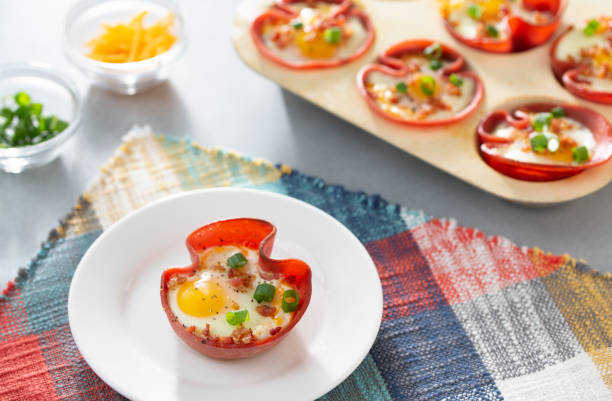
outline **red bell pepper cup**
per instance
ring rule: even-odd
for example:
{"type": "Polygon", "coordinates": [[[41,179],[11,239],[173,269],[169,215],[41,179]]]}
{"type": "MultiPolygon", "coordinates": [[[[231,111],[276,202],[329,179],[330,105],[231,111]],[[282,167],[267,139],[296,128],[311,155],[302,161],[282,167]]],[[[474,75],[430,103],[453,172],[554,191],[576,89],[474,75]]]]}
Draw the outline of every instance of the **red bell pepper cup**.
{"type": "Polygon", "coordinates": [[[550,50],[550,60],[552,69],[555,76],[564,87],[575,96],[597,103],[612,104],[612,92],[608,92],[592,89],[589,82],[580,78],[580,71],[583,65],[578,61],[559,60],[556,55],[559,44],[565,39],[567,35],[576,28],[571,26],[555,40],[550,50]]]}
{"type": "Polygon", "coordinates": [[[380,108],[376,101],[367,91],[366,84],[369,75],[373,72],[378,72],[398,79],[405,77],[409,74],[408,68],[400,59],[401,55],[408,54],[422,53],[426,48],[436,42],[424,39],[415,39],[401,42],[391,46],[380,55],[377,64],[370,64],[363,67],[357,74],[357,85],[362,96],[373,110],[380,115],[394,122],[412,126],[429,127],[449,125],[464,119],[476,110],[484,98],[484,85],[478,75],[473,72],[464,70],[465,64],[464,58],[457,52],[442,43],[442,59],[451,63],[439,71],[445,78],[454,73],[463,78],[473,79],[475,83],[475,88],[472,100],[465,108],[450,118],[426,120],[414,120],[401,118],[391,115],[380,108]]]}
{"type": "Polygon", "coordinates": [[[524,51],[538,46],[549,40],[557,29],[561,21],[563,13],[567,6],[567,0],[523,0],[523,4],[527,10],[531,10],[545,12],[551,12],[553,15],[551,21],[545,24],[534,24],[527,21],[516,15],[511,15],[507,17],[507,34],[504,39],[486,38],[473,39],[467,38],[459,34],[445,17],[444,21],[445,27],[454,38],[464,44],[477,49],[494,53],[507,53],[524,51]]]}
{"type": "Polygon", "coordinates": [[[291,5],[300,1],[298,0],[277,0],[276,4],[255,18],[251,25],[250,33],[255,45],[259,52],[269,59],[285,67],[300,70],[309,70],[316,69],[331,68],[346,64],[360,57],[369,50],[375,39],[375,33],[374,28],[367,14],[356,6],[349,0],[317,0],[321,2],[336,4],[337,5],[331,18],[343,17],[347,19],[355,17],[359,19],[367,31],[367,35],[365,40],[361,47],[353,54],[344,58],[329,60],[310,60],[299,62],[286,60],[271,51],[262,39],[261,32],[265,23],[277,21],[289,22],[299,16],[299,11],[291,5]]]}
{"type": "Polygon", "coordinates": [[[535,103],[519,107],[510,112],[503,110],[497,110],[490,113],[481,121],[477,128],[477,140],[480,156],[490,167],[507,176],[521,180],[539,182],[560,180],[577,174],[585,170],[606,163],[612,156],[612,126],[602,115],[585,107],[573,105],[563,105],[548,103],[535,103]],[[562,106],[566,116],[579,122],[589,129],[593,133],[597,146],[594,153],[589,161],[580,165],[561,165],[529,163],[512,160],[492,152],[497,147],[502,147],[510,144],[512,140],[492,135],[497,126],[505,122],[519,129],[526,129],[530,124],[528,117],[518,109],[535,113],[548,112],[556,106],[562,106]]]}
{"type": "Polygon", "coordinates": [[[179,268],[169,268],[162,273],[160,290],[161,302],[171,326],[175,332],[185,343],[198,352],[207,356],[219,359],[235,359],[251,357],[276,345],[290,332],[303,316],[309,304],[311,296],[311,269],[305,262],[293,259],[283,260],[275,260],[270,258],[276,233],[276,227],[267,221],[247,218],[230,219],[206,225],[196,230],[188,236],[186,243],[192,262],[190,266],[179,268]],[[299,304],[289,324],[285,326],[276,334],[249,344],[237,344],[232,342],[231,337],[208,340],[197,335],[181,324],[171,310],[168,303],[168,281],[175,275],[182,275],[191,276],[199,269],[200,253],[209,247],[235,245],[259,251],[259,258],[260,274],[265,280],[282,279],[295,288],[299,296],[299,304]]]}

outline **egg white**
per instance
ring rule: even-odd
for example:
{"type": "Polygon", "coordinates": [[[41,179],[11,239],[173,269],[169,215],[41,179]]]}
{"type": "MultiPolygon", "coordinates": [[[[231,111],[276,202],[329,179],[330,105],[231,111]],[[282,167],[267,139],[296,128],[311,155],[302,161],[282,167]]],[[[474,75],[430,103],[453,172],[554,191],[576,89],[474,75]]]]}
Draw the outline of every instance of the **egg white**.
{"type": "MultiPolygon", "coordinates": [[[[451,106],[451,110],[437,110],[426,118],[426,120],[438,120],[452,117],[467,107],[471,102],[474,96],[476,83],[472,78],[464,77],[460,96],[452,96],[445,91],[440,95],[443,102],[451,106]]],[[[414,100],[406,96],[401,96],[397,104],[390,103],[376,99],[377,103],[382,110],[389,112],[402,118],[409,119],[413,119],[413,113],[398,106],[405,106],[409,108],[416,107],[423,100],[414,100]]],[[[385,90],[389,91],[389,96],[392,96],[392,90],[398,82],[404,79],[389,76],[379,72],[375,71],[368,75],[368,82],[375,85],[375,90],[385,90]]],[[[428,62],[423,62],[421,68],[421,73],[426,75],[435,76],[437,73],[430,68],[428,62]]],[[[447,61],[443,61],[443,66],[449,65],[447,61]]]]}
{"type": "MultiPolygon", "coordinates": [[[[529,138],[525,136],[517,139],[507,146],[491,149],[491,153],[499,155],[511,160],[522,162],[530,163],[554,165],[566,165],[579,164],[574,162],[568,163],[531,151],[531,146],[529,142],[529,138]]],[[[564,131],[564,134],[570,137],[577,142],[577,146],[585,146],[591,156],[595,150],[596,142],[592,132],[578,121],[564,116],[565,120],[575,125],[571,130],[564,131]]],[[[503,123],[494,130],[493,135],[505,138],[509,138],[516,129],[507,124],[503,123]]],[[[544,135],[550,138],[557,135],[545,130],[544,135]]]]}
{"type": "Polygon", "coordinates": [[[233,301],[240,306],[237,310],[247,309],[250,319],[242,325],[252,330],[255,335],[260,339],[268,337],[270,329],[286,326],[290,321],[293,313],[285,313],[280,306],[279,299],[283,292],[292,288],[285,285],[279,280],[263,280],[259,274],[258,252],[249,249],[232,246],[221,247],[208,249],[201,254],[201,269],[193,276],[188,278],[188,281],[195,281],[197,288],[198,282],[203,283],[209,280],[214,280],[218,282],[228,301],[219,313],[208,317],[197,317],[189,315],[182,311],[178,304],[177,297],[181,284],[169,289],[167,294],[169,307],[172,312],[185,327],[195,326],[200,331],[209,326],[211,336],[228,337],[238,327],[228,323],[226,319],[226,313],[234,310],[231,306],[233,301]],[[256,276],[251,289],[243,294],[230,285],[227,273],[231,268],[227,265],[227,259],[236,253],[246,250],[248,263],[240,269],[256,276]],[[265,282],[274,285],[276,289],[275,299],[272,304],[278,309],[275,317],[263,317],[255,310],[259,303],[252,298],[257,285],[265,282]],[[227,269],[222,272],[211,269],[216,265],[223,266],[227,269]]]}

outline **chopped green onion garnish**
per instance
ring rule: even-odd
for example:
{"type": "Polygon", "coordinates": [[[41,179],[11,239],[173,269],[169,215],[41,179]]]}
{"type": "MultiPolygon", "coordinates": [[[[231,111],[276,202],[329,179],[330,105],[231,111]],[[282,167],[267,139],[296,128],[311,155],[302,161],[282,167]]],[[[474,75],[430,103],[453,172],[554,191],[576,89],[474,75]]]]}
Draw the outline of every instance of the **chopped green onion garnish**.
{"type": "Polygon", "coordinates": [[[32,115],[39,116],[41,115],[43,107],[41,103],[32,103],[31,106],[31,111],[32,115]]]}
{"type": "Polygon", "coordinates": [[[227,260],[228,265],[233,269],[240,268],[247,264],[248,260],[246,259],[242,253],[238,252],[229,257],[227,260]]]}
{"type": "Polygon", "coordinates": [[[589,36],[593,36],[597,31],[601,25],[599,21],[595,20],[591,20],[584,29],[583,31],[585,35],[589,36]]]}
{"type": "Polygon", "coordinates": [[[226,313],[226,321],[230,324],[235,326],[243,323],[248,321],[249,319],[249,315],[248,310],[244,309],[246,310],[241,310],[234,312],[231,311],[226,313]]]}
{"type": "Polygon", "coordinates": [[[551,113],[538,113],[535,118],[533,124],[533,129],[538,132],[542,132],[545,126],[547,126],[551,123],[553,116],[551,113]]]}
{"type": "Polygon", "coordinates": [[[282,300],[282,307],[283,311],[287,313],[289,312],[293,312],[298,309],[299,301],[299,296],[296,290],[287,290],[283,293],[282,300]]]}
{"type": "Polygon", "coordinates": [[[467,10],[468,15],[472,18],[478,20],[482,17],[482,7],[477,4],[471,3],[473,4],[468,5],[467,10]]]}
{"type": "Polygon", "coordinates": [[[20,91],[14,95],[3,97],[5,106],[0,109],[0,147],[4,148],[13,147],[19,147],[33,145],[46,141],[54,137],[63,131],[68,127],[68,123],[60,119],[56,115],[46,116],[42,116],[43,108],[43,104],[32,102],[30,95],[26,92],[20,91]]]}
{"type": "Polygon", "coordinates": [[[560,118],[565,116],[565,110],[561,107],[556,107],[550,110],[553,117],[554,118],[560,118]]]}
{"type": "Polygon", "coordinates": [[[23,92],[18,92],[15,96],[14,98],[17,105],[22,106],[28,106],[30,103],[30,97],[27,93],[23,92]]]}
{"type": "Polygon", "coordinates": [[[303,24],[301,20],[297,19],[293,20],[292,20],[290,24],[295,29],[301,29],[303,26],[303,24]]]}
{"type": "Polygon", "coordinates": [[[572,152],[574,161],[578,163],[582,163],[588,160],[589,160],[589,154],[587,148],[584,146],[579,146],[581,147],[576,147],[572,148],[572,152]]]}
{"type": "Polygon", "coordinates": [[[336,44],[340,42],[341,36],[341,29],[337,27],[329,27],[331,28],[327,28],[324,32],[324,38],[326,42],[332,44],[336,44]]]}
{"type": "Polygon", "coordinates": [[[425,48],[424,53],[425,56],[430,59],[435,60],[441,59],[441,58],[443,54],[443,49],[440,43],[434,43],[429,46],[425,48]]]}
{"type": "Polygon", "coordinates": [[[426,95],[430,96],[434,94],[436,86],[436,82],[434,78],[428,75],[425,75],[421,77],[420,82],[420,88],[422,92],[426,95]]]}
{"type": "Polygon", "coordinates": [[[490,37],[496,38],[499,36],[499,32],[497,28],[493,25],[489,25],[487,28],[487,32],[490,37]]]}
{"type": "Polygon", "coordinates": [[[540,134],[533,136],[530,140],[531,147],[533,151],[538,152],[540,152],[547,148],[548,142],[548,141],[547,137],[543,134],[540,134]]]}
{"type": "Polygon", "coordinates": [[[452,73],[451,75],[450,73],[449,79],[450,83],[458,87],[462,86],[463,82],[464,82],[462,78],[458,75],[454,73],[452,73]]]}
{"type": "Polygon", "coordinates": [[[262,283],[257,286],[255,291],[253,297],[259,304],[263,301],[270,302],[273,300],[275,293],[275,286],[267,283],[262,283]]]}
{"type": "Polygon", "coordinates": [[[439,70],[443,65],[442,61],[439,60],[439,59],[435,59],[430,62],[430,68],[435,71],[439,70]]]}
{"type": "Polygon", "coordinates": [[[397,86],[395,86],[398,92],[402,93],[402,94],[407,92],[407,86],[404,82],[400,82],[395,85],[397,86]]]}

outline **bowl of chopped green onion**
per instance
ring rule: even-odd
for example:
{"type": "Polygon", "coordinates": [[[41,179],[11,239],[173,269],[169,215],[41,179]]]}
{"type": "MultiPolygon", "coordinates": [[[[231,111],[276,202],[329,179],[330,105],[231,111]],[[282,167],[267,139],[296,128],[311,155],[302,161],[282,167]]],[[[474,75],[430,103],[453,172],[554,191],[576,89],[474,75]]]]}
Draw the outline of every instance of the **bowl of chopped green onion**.
{"type": "Polygon", "coordinates": [[[78,88],[72,80],[61,73],[42,63],[33,62],[29,63],[14,63],[0,64],[0,170],[11,173],[19,173],[27,169],[48,163],[59,155],[63,144],[74,135],[79,124],[81,112],[81,103],[78,88]]]}

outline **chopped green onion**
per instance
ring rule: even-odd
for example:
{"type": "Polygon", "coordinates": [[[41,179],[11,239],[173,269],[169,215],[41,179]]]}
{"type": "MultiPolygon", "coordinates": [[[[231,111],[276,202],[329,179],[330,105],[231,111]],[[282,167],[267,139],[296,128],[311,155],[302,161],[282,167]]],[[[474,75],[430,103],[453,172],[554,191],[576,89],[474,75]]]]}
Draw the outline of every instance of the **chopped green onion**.
{"type": "Polygon", "coordinates": [[[488,35],[491,37],[496,38],[499,36],[499,32],[497,28],[493,25],[488,25],[487,30],[488,35]]]}
{"type": "Polygon", "coordinates": [[[432,60],[438,60],[442,58],[443,53],[443,49],[441,45],[441,44],[436,42],[425,48],[424,53],[424,55],[428,58],[432,60]]]}
{"type": "Polygon", "coordinates": [[[436,82],[434,78],[428,75],[425,75],[421,77],[420,82],[420,88],[423,93],[428,96],[434,95],[436,86],[436,82]]]}
{"type": "Polygon", "coordinates": [[[458,87],[462,86],[463,82],[464,82],[462,78],[458,75],[454,73],[452,73],[451,75],[450,73],[449,79],[450,83],[458,87]]]}
{"type": "Polygon", "coordinates": [[[326,42],[332,44],[336,44],[340,42],[341,36],[341,29],[337,27],[329,27],[331,28],[327,28],[324,32],[324,38],[326,42]]]}
{"type": "Polygon", "coordinates": [[[546,136],[543,134],[540,134],[533,136],[530,140],[531,147],[533,151],[538,152],[540,152],[547,148],[548,144],[548,140],[546,136]]]}
{"type": "Polygon", "coordinates": [[[435,59],[430,62],[430,68],[435,71],[439,70],[443,65],[442,61],[439,60],[439,59],[435,59]]]}
{"type": "Polygon", "coordinates": [[[231,311],[226,313],[226,321],[230,324],[235,326],[243,323],[248,321],[249,319],[249,314],[248,310],[244,309],[246,310],[241,310],[234,312],[231,311]]]}
{"type": "Polygon", "coordinates": [[[544,129],[544,127],[550,125],[551,121],[552,121],[553,115],[550,113],[538,113],[535,118],[533,124],[533,129],[537,132],[542,132],[544,129]]]}
{"type": "Polygon", "coordinates": [[[303,25],[302,21],[298,19],[295,19],[290,22],[291,26],[295,29],[300,29],[304,26],[303,25]]]}
{"type": "Polygon", "coordinates": [[[31,100],[30,97],[27,93],[23,92],[18,92],[15,96],[14,98],[17,105],[22,106],[27,106],[29,105],[31,100]]]}
{"type": "Polygon", "coordinates": [[[468,5],[467,10],[468,15],[472,18],[476,20],[479,20],[482,16],[482,11],[483,13],[482,7],[477,4],[471,3],[473,4],[468,5]]]}
{"type": "Polygon", "coordinates": [[[5,106],[0,109],[0,147],[4,148],[28,146],[37,144],[52,138],[65,130],[69,124],[54,115],[48,116],[42,116],[43,108],[43,104],[33,102],[29,94],[25,92],[21,91],[11,96],[5,96],[3,99],[5,106]]]}
{"type": "Polygon", "coordinates": [[[228,265],[233,269],[240,268],[247,264],[248,260],[246,259],[242,253],[238,252],[229,257],[227,260],[228,265]]]}
{"type": "Polygon", "coordinates": [[[267,283],[262,283],[257,286],[255,291],[253,297],[259,304],[263,301],[270,302],[273,300],[275,293],[275,286],[267,283]]]}
{"type": "Polygon", "coordinates": [[[581,147],[576,147],[572,148],[573,160],[578,163],[582,163],[588,160],[589,160],[589,156],[588,149],[584,146],[579,146],[581,147]]]}
{"type": "Polygon", "coordinates": [[[565,110],[561,107],[556,107],[550,110],[553,117],[554,118],[560,118],[565,116],[565,110]]]}
{"type": "Polygon", "coordinates": [[[299,296],[296,290],[287,290],[283,293],[282,300],[282,308],[284,312],[288,313],[297,310],[299,303],[299,296]]]}
{"type": "Polygon", "coordinates": [[[43,107],[41,103],[32,103],[31,106],[31,113],[36,116],[40,116],[42,112],[43,107]]]}
{"type": "Polygon", "coordinates": [[[398,83],[397,83],[395,87],[396,87],[397,91],[402,94],[407,92],[407,86],[404,82],[400,82],[398,83]]]}
{"type": "Polygon", "coordinates": [[[595,20],[590,20],[584,30],[583,29],[584,34],[588,36],[592,36],[596,33],[600,26],[601,25],[599,21],[595,20]]]}

